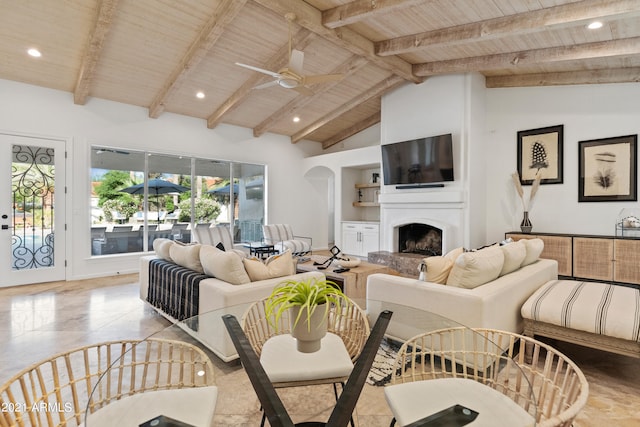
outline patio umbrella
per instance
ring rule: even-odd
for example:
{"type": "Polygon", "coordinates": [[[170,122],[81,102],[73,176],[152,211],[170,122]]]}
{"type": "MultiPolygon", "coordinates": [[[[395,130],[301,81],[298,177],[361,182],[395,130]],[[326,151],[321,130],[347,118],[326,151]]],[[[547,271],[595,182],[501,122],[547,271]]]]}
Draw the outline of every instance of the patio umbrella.
{"type": "MultiPolygon", "coordinates": [[[[148,192],[149,196],[156,196],[156,204],[158,204],[158,199],[159,195],[182,193],[190,190],[191,189],[162,179],[155,178],[148,181],[148,192]]],[[[120,190],[118,191],[136,195],[140,195],[144,194],[144,183],[140,183],[120,190]]]]}
{"type": "MultiPolygon", "coordinates": [[[[208,191],[208,193],[216,195],[226,195],[228,196],[230,192],[230,186],[229,184],[225,185],[225,186],[214,189],[208,191]]],[[[234,184],[233,187],[233,193],[237,195],[238,193],[238,188],[239,190],[238,184],[234,184]]]]}
{"type": "MultiPolygon", "coordinates": [[[[191,189],[162,179],[155,178],[148,181],[148,194],[157,196],[159,195],[175,193],[182,193],[191,189]]],[[[144,194],[144,183],[140,183],[120,190],[120,191],[135,195],[139,195],[144,194]]]]}

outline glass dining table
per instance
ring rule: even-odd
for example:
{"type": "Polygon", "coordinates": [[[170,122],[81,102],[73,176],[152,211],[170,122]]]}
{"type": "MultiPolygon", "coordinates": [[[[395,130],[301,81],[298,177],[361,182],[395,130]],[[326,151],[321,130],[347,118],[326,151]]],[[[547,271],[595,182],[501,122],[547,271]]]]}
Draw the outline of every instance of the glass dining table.
{"type": "MultiPolygon", "coordinates": [[[[141,342],[147,345],[146,353],[129,356],[134,367],[122,367],[126,365],[116,358],[93,388],[85,416],[85,426],[189,426],[259,426],[262,418],[261,404],[244,367],[239,361],[224,362],[197,336],[203,325],[226,333],[225,316],[234,315],[239,322],[243,307],[233,306],[201,314],[172,325],[152,334],[141,342]],[[169,353],[172,360],[181,360],[183,349],[176,347],[176,343],[196,347],[198,352],[189,356],[186,364],[175,363],[173,367],[152,370],[148,357],[156,350],[149,350],[150,344],[168,343],[162,352],[169,353]],[[148,378],[181,375],[188,370],[192,371],[192,383],[172,386],[160,400],[153,394],[162,391],[163,385],[155,385],[148,378]],[[208,390],[198,395],[182,397],[173,392],[192,387],[208,390]],[[185,406],[179,403],[183,398],[192,403],[185,406]],[[133,389],[140,391],[131,395],[133,389]],[[145,381],[151,384],[140,384],[145,381]]],[[[353,414],[353,421],[356,426],[389,426],[394,416],[385,393],[385,387],[396,373],[394,363],[396,353],[402,342],[413,336],[439,330],[458,329],[464,330],[462,339],[443,346],[458,345],[479,347],[497,354],[503,351],[485,336],[450,319],[414,308],[382,301],[366,300],[366,311],[370,326],[374,325],[379,313],[386,311],[393,312],[386,329],[386,336],[376,355],[366,383],[360,392],[353,414]]],[[[295,424],[313,421],[326,422],[336,404],[333,388],[325,385],[278,389],[278,395],[295,424]]],[[[425,426],[447,425],[430,420],[429,416],[440,415],[457,403],[455,395],[443,400],[439,393],[432,390],[417,400],[419,407],[426,407],[419,419],[427,419],[425,426]]],[[[484,397],[481,387],[466,400],[479,405],[464,405],[479,414],[471,425],[514,426],[495,418],[482,404],[484,397]]],[[[510,376],[519,369],[515,361],[511,363],[509,358],[502,358],[499,366],[487,361],[485,366],[492,368],[484,372],[474,372],[472,376],[493,375],[500,383],[509,383],[510,378],[499,378],[502,372],[510,376]]],[[[452,360],[460,373],[468,371],[469,359],[474,357],[472,351],[460,359],[452,360]]],[[[526,409],[531,416],[520,425],[535,425],[535,404],[526,409]]],[[[522,388],[533,393],[531,386],[524,384],[522,388]]],[[[365,301],[354,300],[363,308],[365,301]]],[[[448,359],[444,350],[441,358],[448,359]]]]}

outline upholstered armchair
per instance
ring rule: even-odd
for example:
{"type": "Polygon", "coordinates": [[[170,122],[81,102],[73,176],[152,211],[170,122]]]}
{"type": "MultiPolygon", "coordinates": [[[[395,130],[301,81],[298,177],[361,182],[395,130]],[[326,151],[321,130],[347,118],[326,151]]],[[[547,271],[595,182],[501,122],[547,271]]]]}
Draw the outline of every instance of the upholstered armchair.
{"type": "Polygon", "coordinates": [[[271,224],[267,225],[263,225],[263,233],[265,244],[273,245],[275,249],[282,253],[288,249],[290,249],[293,255],[301,256],[310,253],[312,249],[312,237],[295,236],[292,229],[291,225],[287,224],[271,224]]]}

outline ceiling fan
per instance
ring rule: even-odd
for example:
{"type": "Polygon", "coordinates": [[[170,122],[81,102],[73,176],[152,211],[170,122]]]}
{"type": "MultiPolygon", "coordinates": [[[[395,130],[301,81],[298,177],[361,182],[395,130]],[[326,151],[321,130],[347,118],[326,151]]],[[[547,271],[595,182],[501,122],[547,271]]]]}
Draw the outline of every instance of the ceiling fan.
{"type": "Polygon", "coordinates": [[[271,76],[274,80],[254,87],[254,89],[261,89],[275,86],[279,86],[288,89],[292,89],[304,95],[312,95],[313,93],[307,86],[309,85],[339,80],[343,78],[343,74],[304,75],[303,70],[304,52],[292,48],[292,21],[297,17],[292,13],[287,13],[285,17],[289,23],[289,58],[288,65],[276,72],[245,64],[236,62],[236,65],[271,76]]]}

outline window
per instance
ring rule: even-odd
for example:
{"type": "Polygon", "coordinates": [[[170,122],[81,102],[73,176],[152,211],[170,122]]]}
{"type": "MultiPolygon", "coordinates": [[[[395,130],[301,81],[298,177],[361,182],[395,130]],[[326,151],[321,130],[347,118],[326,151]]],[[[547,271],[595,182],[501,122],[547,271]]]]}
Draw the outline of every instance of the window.
{"type": "Polygon", "coordinates": [[[265,165],[251,164],[103,147],[93,147],[91,154],[91,254],[95,256],[151,251],[156,238],[168,238],[187,243],[191,241],[191,229],[197,224],[228,224],[236,242],[261,240],[265,213],[264,198],[265,165]]]}

